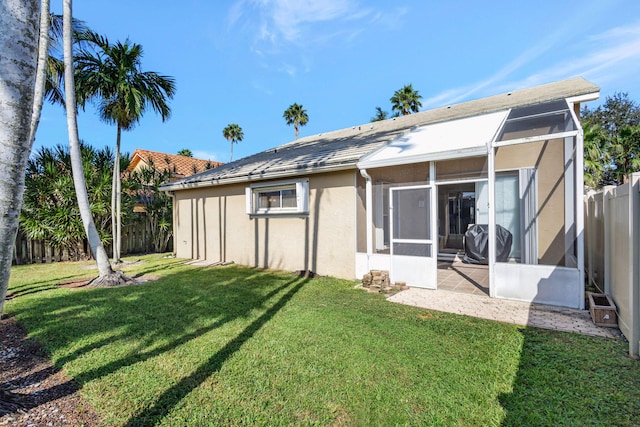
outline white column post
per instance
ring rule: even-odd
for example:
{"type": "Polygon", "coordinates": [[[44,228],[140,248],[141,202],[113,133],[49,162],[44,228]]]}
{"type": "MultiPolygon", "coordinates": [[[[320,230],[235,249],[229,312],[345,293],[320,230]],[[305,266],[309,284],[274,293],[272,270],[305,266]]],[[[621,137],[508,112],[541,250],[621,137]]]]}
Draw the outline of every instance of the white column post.
{"type": "Polygon", "coordinates": [[[579,273],[579,284],[578,289],[579,293],[577,296],[579,303],[579,308],[584,310],[584,283],[585,279],[584,246],[584,196],[583,191],[584,187],[583,164],[583,133],[581,129],[575,138],[576,144],[575,156],[574,180],[575,184],[574,189],[575,195],[574,199],[575,203],[575,216],[574,220],[576,236],[577,254],[577,266],[579,273]]]}
{"type": "Polygon", "coordinates": [[[495,149],[492,142],[488,142],[488,149],[488,209],[489,219],[488,224],[489,230],[488,237],[488,253],[489,283],[489,294],[493,299],[496,295],[495,288],[495,277],[494,269],[496,260],[495,247],[496,229],[495,206],[495,149]]]}
{"type": "Polygon", "coordinates": [[[367,261],[367,271],[370,271],[369,264],[369,259],[373,252],[373,212],[372,189],[372,183],[371,176],[367,172],[365,168],[360,170],[361,175],[366,181],[365,195],[366,225],[366,239],[367,261]]]}

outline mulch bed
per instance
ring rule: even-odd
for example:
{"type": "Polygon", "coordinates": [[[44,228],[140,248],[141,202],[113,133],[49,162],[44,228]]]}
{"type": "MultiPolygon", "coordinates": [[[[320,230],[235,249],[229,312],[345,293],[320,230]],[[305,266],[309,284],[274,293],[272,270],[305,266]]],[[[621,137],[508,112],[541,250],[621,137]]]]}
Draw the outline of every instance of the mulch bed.
{"type": "Polygon", "coordinates": [[[78,393],[78,387],[71,378],[53,364],[41,347],[32,340],[28,339],[25,330],[11,317],[0,320],[0,411],[0,426],[92,426],[99,425],[99,418],[94,410],[78,393]]]}
{"type": "MultiPolygon", "coordinates": [[[[12,318],[1,318],[0,323],[0,426],[96,426],[100,424],[100,419],[92,407],[78,393],[79,388],[70,377],[54,365],[40,345],[27,337],[26,331],[12,318]]],[[[78,290],[89,287],[92,280],[84,278],[60,282],[58,286],[78,290]]],[[[133,285],[158,280],[156,275],[141,275],[125,285],[133,285]]],[[[7,295],[10,300],[13,295],[7,295]]]]}

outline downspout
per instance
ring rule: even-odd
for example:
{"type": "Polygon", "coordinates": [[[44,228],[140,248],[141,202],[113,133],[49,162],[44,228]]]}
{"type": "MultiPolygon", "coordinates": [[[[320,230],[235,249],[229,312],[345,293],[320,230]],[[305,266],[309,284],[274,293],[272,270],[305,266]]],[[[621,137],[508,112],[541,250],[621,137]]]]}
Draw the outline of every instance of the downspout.
{"type": "Polygon", "coordinates": [[[173,244],[172,253],[173,257],[177,257],[177,219],[176,221],[177,215],[177,211],[176,198],[173,190],[164,192],[172,199],[172,222],[173,244]]]}
{"type": "Polygon", "coordinates": [[[360,169],[360,173],[362,177],[366,180],[365,194],[366,232],[366,240],[367,262],[367,271],[370,271],[370,258],[373,252],[373,238],[372,234],[373,224],[373,212],[372,189],[372,181],[371,176],[367,173],[366,169],[360,169]]]}

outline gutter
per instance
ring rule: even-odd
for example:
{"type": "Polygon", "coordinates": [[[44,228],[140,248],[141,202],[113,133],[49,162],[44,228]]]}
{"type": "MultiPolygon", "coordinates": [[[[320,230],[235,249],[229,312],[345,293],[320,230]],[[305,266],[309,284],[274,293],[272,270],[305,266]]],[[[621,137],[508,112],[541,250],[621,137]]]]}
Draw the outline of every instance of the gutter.
{"type": "Polygon", "coordinates": [[[183,183],[178,182],[174,183],[168,183],[160,186],[160,190],[164,192],[185,190],[210,187],[220,185],[225,185],[239,183],[245,183],[292,177],[296,177],[301,175],[305,175],[322,173],[339,171],[356,169],[356,160],[347,164],[343,164],[313,168],[293,169],[276,172],[252,175],[251,174],[228,178],[220,178],[204,179],[199,181],[183,183]]]}

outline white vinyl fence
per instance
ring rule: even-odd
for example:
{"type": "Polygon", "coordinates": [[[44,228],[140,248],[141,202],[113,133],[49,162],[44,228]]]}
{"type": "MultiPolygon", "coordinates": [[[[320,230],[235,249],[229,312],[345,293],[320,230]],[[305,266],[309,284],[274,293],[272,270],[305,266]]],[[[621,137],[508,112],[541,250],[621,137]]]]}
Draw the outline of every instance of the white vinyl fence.
{"type": "Polygon", "coordinates": [[[639,357],[640,335],[640,172],[630,175],[628,183],[618,186],[610,186],[598,191],[590,191],[585,196],[585,258],[587,275],[590,283],[611,297],[616,305],[620,330],[629,341],[629,352],[632,357],[639,357]]]}

